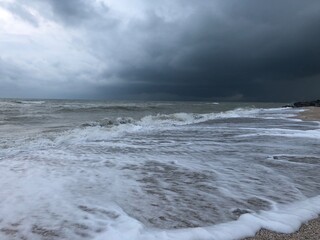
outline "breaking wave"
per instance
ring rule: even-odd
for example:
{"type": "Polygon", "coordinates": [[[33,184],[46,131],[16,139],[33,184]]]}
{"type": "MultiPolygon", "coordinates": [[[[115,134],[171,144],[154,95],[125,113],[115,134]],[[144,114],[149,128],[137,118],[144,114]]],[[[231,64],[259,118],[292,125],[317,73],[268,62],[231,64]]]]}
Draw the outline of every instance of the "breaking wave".
{"type": "Polygon", "coordinates": [[[242,109],[240,108],[238,109],[220,113],[197,114],[195,113],[182,113],[166,114],[148,115],[143,117],[139,120],[135,120],[130,117],[122,117],[114,119],[105,118],[96,122],[91,122],[82,124],[82,127],[93,127],[97,126],[104,127],[111,127],[126,124],[134,125],[144,127],[151,127],[180,126],[201,123],[212,120],[217,119],[240,118],[254,118],[258,117],[259,112],[264,111],[261,109],[242,109]]]}

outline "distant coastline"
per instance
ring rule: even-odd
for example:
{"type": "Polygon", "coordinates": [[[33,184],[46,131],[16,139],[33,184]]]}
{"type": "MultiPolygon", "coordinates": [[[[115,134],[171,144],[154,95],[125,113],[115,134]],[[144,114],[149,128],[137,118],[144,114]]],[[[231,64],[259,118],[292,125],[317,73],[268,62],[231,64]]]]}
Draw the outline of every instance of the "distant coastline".
{"type": "Polygon", "coordinates": [[[317,100],[310,101],[296,102],[292,104],[286,105],[283,107],[291,107],[295,108],[308,107],[320,107],[320,101],[319,99],[317,100]]]}

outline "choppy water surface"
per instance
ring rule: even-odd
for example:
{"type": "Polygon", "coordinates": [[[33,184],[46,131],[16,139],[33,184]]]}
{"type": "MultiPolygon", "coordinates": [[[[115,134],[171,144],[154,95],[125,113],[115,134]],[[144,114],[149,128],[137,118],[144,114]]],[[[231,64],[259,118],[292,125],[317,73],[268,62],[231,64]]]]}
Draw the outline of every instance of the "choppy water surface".
{"type": "MultiPolygon", "coordinates": [[[[299,110],[278,108],[277,104],[149,102],[104,102],[48,100],[42,101],[0,100],[0,239],[207,239],[228,239],[230,228],[217,229],[217,224],[230,222],[242,216],[261,216],[303,201],[310,215],[317,214],[316,204],[320,205],[320,183],[319,179],[320,161],[320,123],[299,121],[292,118],[299,110]]],[[[299,217],[308,215],[303,212],[299,217]]]]}

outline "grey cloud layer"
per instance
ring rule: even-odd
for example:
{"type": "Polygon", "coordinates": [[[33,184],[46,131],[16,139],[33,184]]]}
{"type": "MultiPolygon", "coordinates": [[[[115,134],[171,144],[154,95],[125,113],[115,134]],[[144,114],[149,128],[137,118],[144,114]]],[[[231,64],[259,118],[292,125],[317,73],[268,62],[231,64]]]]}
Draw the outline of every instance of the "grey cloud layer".
{"type": "MultiPolygon", "coordinates": [[[[305,1],[291,0],[271,1],[237,0],[225,1],[185,1],[177,0],[151,4],[149,0],[144,2],[145,9],[141,18],[122,18],[113,12],[112,7],[100,2],[77,0],[66,1],[56,0],[38,1],[34,0],[29,3],[31,7],[47,12],[46,16],[68,29],[78,31],[82,38],[79,45],[100,61],[106,65],[101,71],[92,77],[97,79],[99,85],[92,85],[89,92],[82,92],[84,97],[115,98],[135,98],[220,99],[282,101],[319,97],[320,80],[320,2],[316,0],[305,1]],[[109,84],[111,78],[113,83],[109,84]]],[[[16,4],[6,8],[35,26],[38,24],[28,13],[27,9],[16,4]]]]}
{"type": "Polygon", "coordinates": [[[22,20],[26,21],[32,25],[36,27],[38,27],[38,22],[34,15],[23,5],[21,5],[15,2],[11,3],[0,3],[0,7],[1,6],[5,8],[11,12],[17,17],[22,19],[22,20]]]}

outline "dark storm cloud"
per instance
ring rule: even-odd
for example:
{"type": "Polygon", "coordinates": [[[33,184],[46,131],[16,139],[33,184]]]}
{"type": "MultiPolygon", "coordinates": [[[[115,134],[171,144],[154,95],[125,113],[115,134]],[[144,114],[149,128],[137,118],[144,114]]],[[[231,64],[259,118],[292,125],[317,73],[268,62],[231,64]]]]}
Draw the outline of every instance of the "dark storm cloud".
{"type": "MultiPolygon", "coordinates": [[[[33,0],[28,3],[46,18],[53,20],[70,30],[76,29],[80,36],[74,46],[92,54],[104,67],[90,77],[100,84],[87,85],[88,93],[87,97],[149,98],[162,99],[199,99],[289,101],[299,99],[319,97],[320,81],[320,2],[316,0],[301,1],[297,0],[272,0],[268,1],[246,0],[239,1],[205,0],[201,1],[177,0],[157,2],[141,1],[143,8],[137,16],[132,17],[115,13],[112,5],[102,1],[71,0],[67,1],[57,0],[33,0]]],[[[28,22],[38,25],[28,14],[28,8],[16,4],[7,8],[28,22]]],[[[74,82],[80,74],[75,74],[72,78],[74,82]]]]}
{"type": "MultiPolygon", "coordinates": [[[[174,93],[187,97],[216,98],[231,96],[242,95],[245,100],[292,100],[298,98],[310,98],[317,97],[318,92],[311,89],[320,89],[320,15],[316,13],[320,10],[320,3],[316,1],[303,2],[299,1],[228,1],[228,5],[223,3],[219,5],[221,12],[217,17],[209,8],[198,9],[183,25],[174,45],[165,45],[155,40],[150,42],[145,48],[150,57],[151,64],[124,68],[119,73],[122,78],[138,83],[130,88],[139,92],[159,92],[174,93]]],[[[169,28],[175,29],[176,25],[170,26],[158,19],[150,29],[151,35],[167,32],[169,28]]],[[[162,38],[166,38],[166,34],[162,38]]]]}
{"type": "Polygon", "coordinates": [[[106,5],[102,3],[98,4],[98,6],[93,6],[92,1],[84,0],[67,0],[69,1],[61,0],[46,0],[52,8],[54,15],[58,17],[62,21],[67,24],[76,25],[81,23],[87,20],[94,19],[98,21],[103,21],[102,14],[107,14],[108,10],[106,5]]]}

